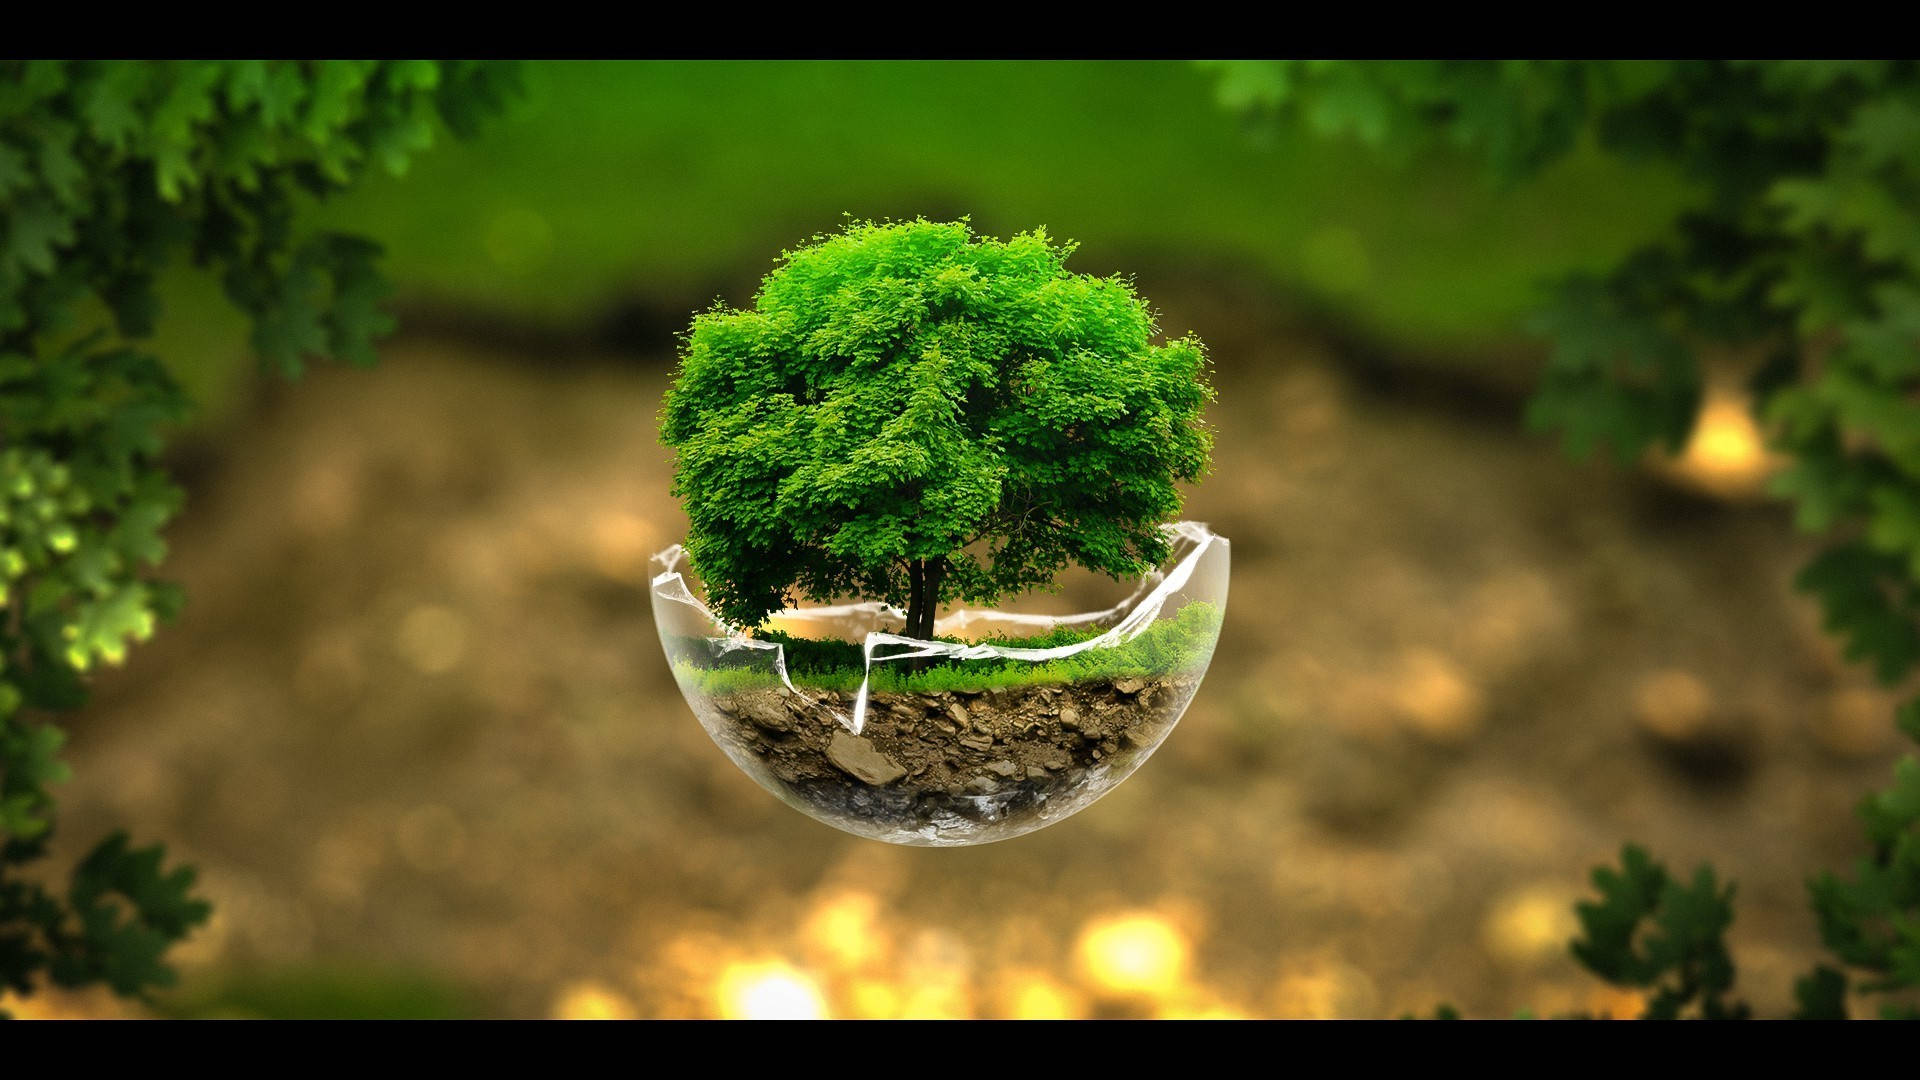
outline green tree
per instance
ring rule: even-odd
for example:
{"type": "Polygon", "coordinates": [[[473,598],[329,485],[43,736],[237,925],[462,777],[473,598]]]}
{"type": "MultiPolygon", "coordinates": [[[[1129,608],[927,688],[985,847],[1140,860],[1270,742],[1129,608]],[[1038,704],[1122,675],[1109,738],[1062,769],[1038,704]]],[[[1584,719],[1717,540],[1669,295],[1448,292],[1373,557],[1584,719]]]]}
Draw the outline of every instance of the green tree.
{"type": "Polygon", "coordinates": [[[694,318],[663,413],[663,441],[679,450],[673,493],[684,498],[691,525],[686,547],[717,614],[748,628],[801,595],[816,600],[855,594],[905,608],[908,636],[930,638],[938,606],[951,599],[988,604],[1005,594],[1049,586],[1069,563],[1117,576],[1141,573],[1167,556],[1162,526],[1181,506],[1178,482],[1197,480],[1208,467],[1211,439],[1199,416],[1210,397],[1203,346],[1191,336],[1154,344],[1155,318],[1125,279],[1072,273],[1063,266],[1073,249],[1036,230],[1005,241],[974,237],[967,223],[860,223],[784,255],[746,310],[716,306],[694,318]]]}
{"type": "MultiPolygon", "coordinates": [[[[1483,155],[1501,181],[1517,184],[1586,139],[1613,153],[1670,164],[1694,182],[1699,196],[1660,240],[1632,253],[1607,272],[1562,282],[1535,325],[1554,345],[1527,418],[1536,428],[1558,430],[1576,455],[1606,446],[1625,462],[1652,448],[1680,449],[1698,416],[1703,348],[1752,357],[1754,404],[1788,463],[1774,489],[1796,504],[1799,525],[1828,539],[1797,581],[1822,603],[1829,627],[1890,686],[1920,668],[1920,64],[1913,62],[1755,62],[1448,61],[1408,63],[1236,62],[1218,64],[1222,102],[1255,115],[1361,140],[1400,157],[1443,144],[1483,155]]],[[[1728,896],[1704,867],[1686,888],[1638,850],[1628,849],[1620,871],[1599,872],[1602,900],[1581,910],[1587,934],[1575,953],[1602,977],[1656,990],[1653,1015],[1737,1016],[1742,1008],[1723,999],[1733,975],[1721,937],[1731,916],[1728,896]],[[1661,933],[1640,950],[1632,935],[1645,919],[1661,933]]],[[[1872,852],[1848,880],[1824,874],[1810,885],[1824,939],[1843,964],[1867,974],[1864,990],[1920,988],[1920,764],[1908,757],[1891,787],[1862,805],[1872,852]]],[[[1823,966],[1798,984],[1803,1016],[1844,1016],[1847,973],[1823,966]]],[[[1902,729],[1920,739],[1920,702],[1902,711],[1902,729]]]]}
{"type": "Polygon", "coordinates": [[[66,777],[54,716],[84,701],[86,673],[99,662],[117,663],[181,602],[177,591],[145,574],[166,552],[159,532],[182,499],[159,463],[164,434],[190,407],[165,365],[133,344],[151,333],[160,305],[155,281],[176,257],[219,275],[229,298],[252,317],[254,345],[263,362],[291,376],[316,355],[371,363],[373,341],[392,327],[378,305],[389,289],[376,268],[379,246],[359,237],[294,232],[301,204],[344,190],[371,165],[397,173],[433,139],[437,124],[464,135],[518,90],[517,69],[502,64],[381,61],[94,62],[0,61],[0,991],[32,992],[43,978],[66,988],[101,983],[135,996],[172,981],[165,950],[208,915],[189,868],[166,869],[160,848],[131,848],[124,834],[109,836],[80,861],[64,891],[24,872],[47,854],[55,817],[50,785],[66,777]]]}

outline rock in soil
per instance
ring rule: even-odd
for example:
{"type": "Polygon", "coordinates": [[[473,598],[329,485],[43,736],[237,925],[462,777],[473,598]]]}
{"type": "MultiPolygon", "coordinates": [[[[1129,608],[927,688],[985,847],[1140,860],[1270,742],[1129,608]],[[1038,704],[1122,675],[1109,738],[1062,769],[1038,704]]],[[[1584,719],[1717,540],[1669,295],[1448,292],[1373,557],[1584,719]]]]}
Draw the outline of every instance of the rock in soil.
{"type": "Polygon", "coordinates": [[[891,783],[905,775],[907,771],[891,758],[876,749],[870,740],[842,731],[835,731],[828,743],[825,754],[831,763],[862,782],[874,786],[883,786],[891,783]]]}
{"type": "Polygon", "coordinates": [[[1191,675],[1165,678],[1122,680],[1130,689],[1106,680],[1067,685],[999,689],[993,693],[969,695],[971,706],[961,706],[951,694],[873,694],[862,733],[853,735],[825,695],[793,712],[774,690],[743,691],[713,699],[724,740],[757,758],[776,781],[822,810],[900,826],[904,830],[953,835],[1022,813],[1062,810],[1089,786],[1104,790],[1128,772],[1133,762],[1157,746],[1198,684],[1191,675]]]}

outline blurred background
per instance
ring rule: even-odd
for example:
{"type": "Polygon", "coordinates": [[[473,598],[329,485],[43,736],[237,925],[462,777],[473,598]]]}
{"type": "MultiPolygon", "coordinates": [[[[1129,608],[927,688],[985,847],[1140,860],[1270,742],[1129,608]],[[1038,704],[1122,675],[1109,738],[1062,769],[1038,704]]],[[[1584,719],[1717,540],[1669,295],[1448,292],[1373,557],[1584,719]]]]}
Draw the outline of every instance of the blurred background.
{"type": "MultiPolygon", "coordinates": [[[[318,370],[296,385],[259,374],[214,283],[180,276],[157,344],[204,404],[173,460],[190,494],[167,569],[191,597],[180,621],[107,675],[75,727],[62,829],[77,844],[124,822],[200,868],[215,918],[177,953],[184,982],[162,1008],[189,1015],[872,1016],[1390,1016],[1451,1003],[1472,1015],[1638,1010],[1639,1002],[1582,974],[1565,949],[1588,869],[1635,839],[1685,870],[1708,856],[1739,885],[1734,951],[1755,1008],[1776,1014],[1818,951],[1803,876],[1849,862],[1861,844],[1850,809],[1892,761],[1891,697],[1843,660],[1789,580],[1810,549],[1757,494],[1770,464],[1737,394],[1717,389],[1685,454],[1632,468],[1574,464],[1519,423],[1543,351],[1519,331],[1548,277],[1608,264],[1661,229],[1694,194],[1677,177],[1579,151],[1525,186],[1500,187],[1475,163],[1437,153],[1394,163],[1349,143],[1249,122],[1218,106],[1212,74],[1184,64],[534,64],[528,101],[473,143],[445,140],[401,178],[373,177],[320,217],[385,242],[403,327],[374,371],[318,370]],[[672,687],[646,603],[647,557],[682,534],[654,421],[682,327],[715,296],[740,305],[780,250],[853,218],[925,215],[1001,236],[1038,225],[1079,243],[1078,271],[1132,274],[1170,334],[1197,332],[1217,361],[1216,468],[1187,509],[1234,541],[1233,589],[1219,655],[1183,726],[1134,780],[1085,814],[1008,845],[944,851],[891,848],[839,834],[779,805],[711,746],[672,687]]],[[[45,995],[26,1015],[114,1012],[111,998],[45,995]]]]}

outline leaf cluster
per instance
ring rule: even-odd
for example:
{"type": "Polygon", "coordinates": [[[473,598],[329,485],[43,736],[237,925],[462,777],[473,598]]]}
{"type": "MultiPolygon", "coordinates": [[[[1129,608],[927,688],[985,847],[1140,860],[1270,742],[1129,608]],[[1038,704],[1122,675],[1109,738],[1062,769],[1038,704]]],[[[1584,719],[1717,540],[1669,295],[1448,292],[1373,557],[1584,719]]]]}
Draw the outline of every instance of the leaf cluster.
{"type": "Polygon", "coordinates": [[[1502,179],[1521,180],[1586,139],[1620,155],[1664,162],[1694,180],[1700,196],[1661,240],[1632,253],[1610,271],[1561,283],[1535,325],[1555,345],[1528,418],[1536,428],[1559,430],[1576,455],[1607,446],[1626,461],[1657,445],[1677,451],[1691,432],[1701,396],[1700,351],[1707,346],[1765,358],[1753,380],[1755,406],[1787,461],[1774,489],[1795,503],[1800,525],[1831,540],[1797,582],[1817,597],[1850,652],[1892,683],[1920,666],[1920,64],[1909,62],[1514,62],[1446,61],[1390,64],[1234,63],[1222,68],[1221,95],[1228,104],[1262,115],[1291,115],[1321,131],[1348,134],[1405,154],[1439,143],[1482,153],[1502,179]]]}
{"type": "Polygon", "coordinates": [[[380,247],[360,237],[296,233],[301,208],[351,186],[370,166],[400,173],[441,127],[466,134],[518,92],[517,68],[491,63],[402,61],[0,61],[0,987],[29,993],[41,976],[66,987],[99,982],[130,996],[169,982],[165,948],[206,917],[206,905],[190,897],[191,870],[164,870],[160,848],[133,849],[119,834],[100,843],[74,870],[67,890],[56,893],[20,873],[45,855],[55,819],[49,785],[65,778],[53,716],[83,701],[86,673],[98,663],[117,664],[181,604],[177,589],[146,577],[167,551],[160,532],[182,499],[158,462],[166,433],[190,406],[163,363],[136,347],[161,313],[157,280],[177,260],[218,276],[228,297],[251,317],[253,344],[265,365],[291,376],[316,356],[371,363],[374,341],[393,325],[379,305],[390,289],[376,268],[380,247]]]}
{"type": "MultiPolygon", "coordinates": [[[[1691,177],[1701,195],[1660,240],[1630,254],[1607,272],[1561,283],[1535,325],[1555,345],[1528,418],[1535,427],[1558,430],[1578,456],[1605,446],[1627,461],[1654,447],[1681,448],[1693,428],[1701,395],[1700,352],[1709,347],[1762,358],[1751,384],[1756,409],[1786,461],[1774,490],[1794,502],[1800,526],[1829,540],[1796,581],[1823,604],[1828,628],[1890,685],[1920,669],[1920,64],[1909,62],[1742,62],[1448,61],[1383,64],[1233,62],[1219,66],[1225,104],[1264,118],[1290,117],[1329,134],[1351,135],[1403,157],[1440,144],[1482,154],[1502,181],[1519,182],[1586,139],[1613,153],[1663,162],[1691,177]]],[[[1627,848],[1619,868],[1595,872],[1602,899],[1579,908],[1584,933],[1574,953],[1602,978],[1650,991],[1649,1015],[1743,1016],[1745,1007],[1726,999],[1733,977],[1724,940],[1731,895],[1706,868],[1681,883],[1637,848],[1627,848]]],[[[1873,853],[1846,878],[1825,873],[1810,884],[1824,941],[1844,968],[1866,973],[1862,992],[1920,987],[1920,763],[1907,757],[1890,787],[1861,807],[1873,853]]],[[[1801,1016],[1846,1016],[1849,971],[1823,965],[1797,984],[1801,1016]]],[[[1903,708],[1901,726],[1920,739],[1920,702],[1903,708]]]]}

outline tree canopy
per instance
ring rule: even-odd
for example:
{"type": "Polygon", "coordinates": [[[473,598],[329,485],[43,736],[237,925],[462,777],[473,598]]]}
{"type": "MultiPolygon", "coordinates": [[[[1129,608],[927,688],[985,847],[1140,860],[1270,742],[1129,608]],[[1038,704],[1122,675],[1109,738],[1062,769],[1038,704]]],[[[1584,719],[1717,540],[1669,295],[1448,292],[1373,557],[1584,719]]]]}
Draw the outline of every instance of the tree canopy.
{"type": "Polygon", "coordinates": [[[1156,344],[1154,315],[1126,279],[1073,273],[1064,266],[1073,249],[1037,229],[1004,241],[974,236],[968,223],[860,223],[784,254],[745,310],[718,304],[694,318],[664,410],[662,439],[679,451],[674,493],[684,499],[691,525],[686,548],[717,614],[749,627],[795,600],[858,596],[904,607],[910,636],[930,637],[935,610],[949,600],[989,604],[1004,595],[1049,586],[1072,563],[1117,577],[1143,572],[1168,555],[1162,526],[1181,506],[1180,482],[1197,480],[1208,467],[1211,438],[1200,413],[1211,396],[1204,346],[1190,335],[1156,344]]]}

